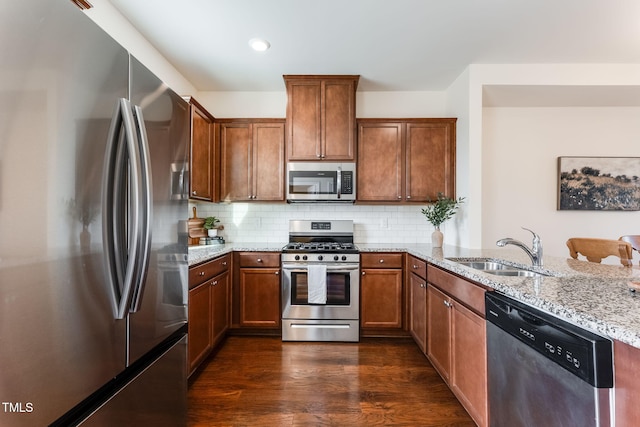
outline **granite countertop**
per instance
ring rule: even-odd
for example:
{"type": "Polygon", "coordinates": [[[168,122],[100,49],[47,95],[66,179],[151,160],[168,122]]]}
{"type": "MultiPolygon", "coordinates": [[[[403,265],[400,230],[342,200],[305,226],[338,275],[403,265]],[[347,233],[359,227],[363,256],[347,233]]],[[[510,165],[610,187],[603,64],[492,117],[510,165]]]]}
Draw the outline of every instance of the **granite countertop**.
{"type": "MultiPolygon", "coordinates": [[[[544,265],[540,270],[553,276],[537,277],[517,277],[497,276],[464,266],[447,258],[491,258],[505,260],[515,265],[530,268],[532,262],[523,251],[517,248],[469,249],[446,245],[442,248],[433,248],[429,245],[407,245],[357,244],[362,252],[406,252],[430,263],[493,289],[569,322],[636,347],[640,349],[640,295],[631,292],[626,284],[630,281],[640,281],[640,266],[626,268],[621,265],[598,264],[561,257],[544,257],[544,265]]],[[[239,243],[189,248],[189,266],[232,251],[280,251],[285,243],[239,243]]]]}

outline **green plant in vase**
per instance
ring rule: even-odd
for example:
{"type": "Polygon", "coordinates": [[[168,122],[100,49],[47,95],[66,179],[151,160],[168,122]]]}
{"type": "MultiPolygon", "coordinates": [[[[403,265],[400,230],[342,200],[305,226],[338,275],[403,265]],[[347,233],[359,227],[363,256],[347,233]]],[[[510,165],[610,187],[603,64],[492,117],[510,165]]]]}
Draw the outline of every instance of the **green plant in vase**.
{"type": "Polygon", "coordinates": [[[214,216],[210,216],[205,218],[205,221],[203,226],[208,232],[207,234],[211,237],[215,236],[217,235],[218,227],[215,225],[220,222],[220,220],[214,216]]]}
{"type": "Polygon", "coordinates": [[[443,193],[439,192],[436,201],[421,210],[427,221],[433,225],[435,229],[432,235],[432,247],[442,247],[443,237],[442,233],[440,230],[440,225],[454,216],[456,212],[464,201],[463,197],[456,199],[446,197],[443,193]]]}

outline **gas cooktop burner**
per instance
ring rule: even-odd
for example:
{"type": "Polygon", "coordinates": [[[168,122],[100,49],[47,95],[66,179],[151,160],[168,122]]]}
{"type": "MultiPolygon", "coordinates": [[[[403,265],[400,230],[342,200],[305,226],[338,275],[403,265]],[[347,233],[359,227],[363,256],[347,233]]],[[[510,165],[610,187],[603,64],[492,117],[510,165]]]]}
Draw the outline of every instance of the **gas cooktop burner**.
{"type": "Polygon", "coordinates": [[[307,243],[293,242],[286,245],[282,250],[286,252],[334,252],[355,253],[359,251],[357,247],[352,243],[326,242],[311,242],[307,243]]]}

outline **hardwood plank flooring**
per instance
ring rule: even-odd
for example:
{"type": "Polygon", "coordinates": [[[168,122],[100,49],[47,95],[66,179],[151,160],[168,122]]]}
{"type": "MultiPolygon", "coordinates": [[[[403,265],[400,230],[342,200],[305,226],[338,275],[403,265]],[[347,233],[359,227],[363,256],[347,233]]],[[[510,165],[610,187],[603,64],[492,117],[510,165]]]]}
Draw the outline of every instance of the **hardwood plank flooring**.
{"type": "Polygon", "coordinates": [[[231,336],[191,379],[188,394],[189,404],[188,427],[214,426],[475,426],[475,424],[415,344],[410,339],[364,339],[359,343],[282,342],[279,337],[247,337],[231,336]]]}

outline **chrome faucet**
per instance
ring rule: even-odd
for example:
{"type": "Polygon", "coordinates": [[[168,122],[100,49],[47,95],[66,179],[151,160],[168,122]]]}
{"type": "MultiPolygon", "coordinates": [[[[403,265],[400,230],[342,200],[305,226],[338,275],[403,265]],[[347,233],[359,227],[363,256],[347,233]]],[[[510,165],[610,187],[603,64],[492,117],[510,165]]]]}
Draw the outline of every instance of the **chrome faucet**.
{"type": "Polygon", "coordinates": [[[500,247],[504,247],[509,244],[517,246],[524,250],[531,259],[533,266],[538,267],[543,267],[543,248],[540,237],[536,233],[529,229],[522,227],[523,229],[528,231],[533,234],[533,240],[531,249],[525,244],[520,241],[510,238],[499,239],[495,244],[500,247]]]}

